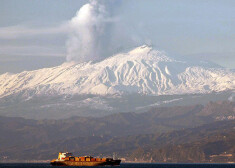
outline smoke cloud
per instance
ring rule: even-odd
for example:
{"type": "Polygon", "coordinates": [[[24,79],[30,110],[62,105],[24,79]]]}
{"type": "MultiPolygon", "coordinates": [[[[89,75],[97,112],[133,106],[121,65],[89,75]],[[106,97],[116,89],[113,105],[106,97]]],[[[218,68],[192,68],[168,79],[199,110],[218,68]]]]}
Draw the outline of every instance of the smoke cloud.
{"type": "Polygon", "coordinates": [[[67,43],[67,61],[75,61],[80,62],[94,60],[98,60],[104,58],[113,51],[113,47],[111,41],[113,36],[112,35],[114,32],[114,23],[117,19],[114,18],[114,8],[117,8],[120,4],[120,0],[119,2],[115,1],[95,0],[90,0],[88,3],[81,7],[79,11],[76,13],[75,17],[72,18],[69,23],[70,33],[67,43]]]}

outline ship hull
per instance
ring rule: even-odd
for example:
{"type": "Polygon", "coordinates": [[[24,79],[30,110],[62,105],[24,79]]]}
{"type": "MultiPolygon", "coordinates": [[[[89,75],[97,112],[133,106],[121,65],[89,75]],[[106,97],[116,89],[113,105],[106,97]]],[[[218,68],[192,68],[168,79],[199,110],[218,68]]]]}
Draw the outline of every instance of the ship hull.
{"type": "Polygon", "coordinates": [[[122,160],[114,160],[110,161],[53,161],[52,160],[51,165],[56,166],[119,166],[121,161],[122,160]]]}

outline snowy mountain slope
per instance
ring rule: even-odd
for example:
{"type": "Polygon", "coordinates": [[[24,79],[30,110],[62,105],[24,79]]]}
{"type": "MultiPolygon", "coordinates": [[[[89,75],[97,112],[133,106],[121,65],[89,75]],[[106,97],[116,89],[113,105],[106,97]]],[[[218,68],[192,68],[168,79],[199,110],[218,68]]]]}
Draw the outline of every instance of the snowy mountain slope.
{"type": "Polygon", "coordinates": [[[72,62],[63,64],[56,67],[41,69],[33,71],[26,71],[16,74],[12,74],[6,73],[0,76],[0,98],[14,94],[22,93],[26,96],[42,95],[87,94],[107,95],[129,93],[135,93],[155,95],[178,94],[205,93],[218,92],[232,89],[235,89],[235,73],[231,71],[221,68],[211,68],[200,65],[196,66],[195,65],[191,66],[190,63],[177,61],[166,56],[164,52],[157,51],[147,46],[141,46],[127,53],[118,54],[99,62],[77,63],[72,62]]]}

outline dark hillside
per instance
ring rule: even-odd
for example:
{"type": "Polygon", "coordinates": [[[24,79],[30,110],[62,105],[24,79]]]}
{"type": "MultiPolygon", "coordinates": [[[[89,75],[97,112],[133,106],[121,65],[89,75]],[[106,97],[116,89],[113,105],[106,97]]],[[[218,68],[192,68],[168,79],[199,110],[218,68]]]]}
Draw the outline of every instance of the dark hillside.
{"type": "MultiPolygon", "coordinates": [[[[82,117],[74,117],[69,119],[59,120],[36,120],[8,117],[0,117],[0,157],[6,156],[10,159],[45,159],[54,157],[59,150],[69,150],[78,151],[82,154],[98,154],[102,153],[107,155],[115,151],[123,156],[133,159],[149,159],[150,155],[154,159],[164,158],[162,155],[158,156],[160,152],[153,152],[161,150],[163,154],[172,148],[179,148],[178,144],[183,144],[181,151],[188,150],[197,151],[196,149],[203,151],[193,155],[201,158],[203,153],[204,160],[208,160],[209,155],[220,153],[214,151],[210,146],[219,144],[232,149],[231,137],[229,133],[224,136],[229,138],[229,140],[224,140],[222,135],[228,130],[232,136],[234,122],[230,121],[235,117],[235,102],[218,102],[216,103],[210,103],[206,105],[184,106],[154,108],[147,112],[143,113],[120,113],[100,118],[82,117]],[[225,125],[221,124],[217,125],[212,123],[223,120],[225,125]],[[140,149],[152,153],[147,155],[146,152],[138,152],[140,149]],[[201,126],[208,124],[204,130],[201,126]],[[213,141],[213,138],[222,142],[213,141]],[[19,154],[23,151],[24,155],[19,154]],[[190,145],[195,148],[191,148],[190,145]]],[[[222,148],[221,151],[229,151],[229,149],[222,148]]]]}

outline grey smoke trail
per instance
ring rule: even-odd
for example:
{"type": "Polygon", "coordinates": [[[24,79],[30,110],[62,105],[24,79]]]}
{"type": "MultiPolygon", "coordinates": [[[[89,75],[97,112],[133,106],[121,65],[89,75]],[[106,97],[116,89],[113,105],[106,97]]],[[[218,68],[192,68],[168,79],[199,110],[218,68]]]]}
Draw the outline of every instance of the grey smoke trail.
{"type": "Polygon", "coordinates": [[[108,52],[108,51],[112,50],[110,44],[111,37],[113,24],[114,20],[112,17],[113,13],[111,8],[116,7],[117,3],[115,1],[95,0],[90,0],[89,3],[84,5],[80,9],[76,14],[76,16],[71,19],[69,23],[70,30],[70,34],[67,43],[67,61],[76,61],[80,62],[94,60],[98,60],[106,57],[108,52]]]}

